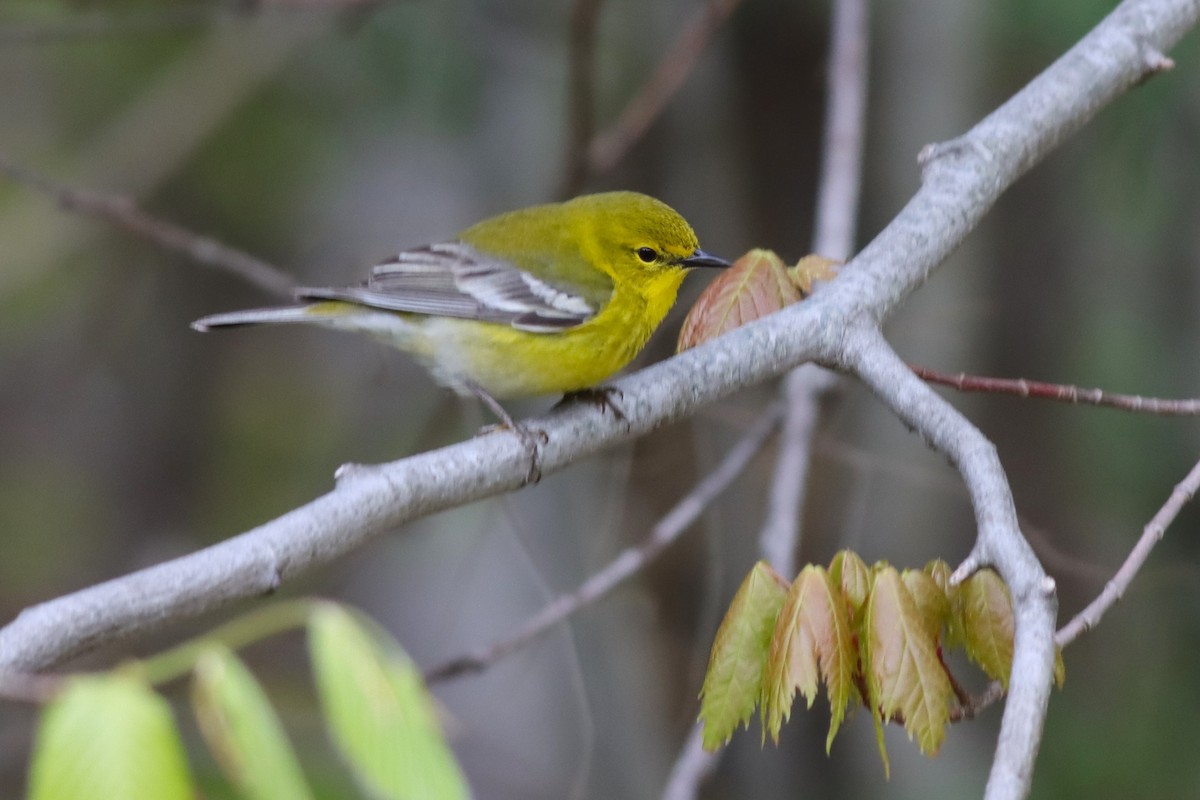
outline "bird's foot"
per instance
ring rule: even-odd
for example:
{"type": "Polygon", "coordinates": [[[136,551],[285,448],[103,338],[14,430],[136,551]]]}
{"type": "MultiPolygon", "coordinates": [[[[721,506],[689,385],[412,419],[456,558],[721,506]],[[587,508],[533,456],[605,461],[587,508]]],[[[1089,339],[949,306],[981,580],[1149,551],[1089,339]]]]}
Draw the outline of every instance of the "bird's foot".
{"type": "Polygon", "coordinates": [[[518,437],[529,455],[529,466],[525,479],[525,485],[537,484],[541,478],[540,448],[549,442],[548,434],[543,430],[529,427],[515,421],[492,395],[474,383],[467,383],[468,387],[492,412],[500,420],[499,424],[488,426],[481,430],[480,434],[509,430],[518,437]]]}
{"type": "Polygon", "coordinates": [[[606,386],[599,386],[566,393],[555,407],[559,407],[574,402],[584,403],[598,407],[603,411],[611,412],[614,418],[618,421],[628,423],[626,416],[618,404],[619,400],[623,399],[623,392],[618,388],[606,386]]]}

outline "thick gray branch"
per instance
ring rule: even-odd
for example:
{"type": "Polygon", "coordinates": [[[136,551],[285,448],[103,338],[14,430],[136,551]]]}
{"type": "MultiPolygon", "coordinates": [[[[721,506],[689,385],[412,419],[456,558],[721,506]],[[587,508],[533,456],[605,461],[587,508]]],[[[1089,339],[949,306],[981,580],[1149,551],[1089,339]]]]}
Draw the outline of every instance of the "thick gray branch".
{"type": "Polygon", "coordinates": [[[920,434],[931,447],[947,455],[961,473],[971,497],[977,524],[977,539],[972,555],[954,577],[961,581],[981,565],[995,566],[1012,591],[1016,630],[1014,658],[1002,727],[986,796],[990,798],[1024,797],[1028,790],[1048,702],[1054,658],[1054,630],[1057,607],[1053,580],[1048,578],[1021,532],[1008,483],[994,446],[972,424],[910,371],[874,328],[864,327],[848,340],[849,366],[904,423],[920,434]]]}
{"type": "Polygon", "coordinates": [[[924,185],[887,228],[854,259],[854,269],[843,270],[839,290],[857,295],[864,308],[881,319],[895,309],[901,297],[921,284],[930,271],[952,252],[1004,191],[1024,173],[1129,87],[1170,66],[1161,56],[1195,25],[1200,13],[1199,0],[1126,0],[1074,47],[961,138],[927,148],[921,157],[925,166],[924,185]]]}

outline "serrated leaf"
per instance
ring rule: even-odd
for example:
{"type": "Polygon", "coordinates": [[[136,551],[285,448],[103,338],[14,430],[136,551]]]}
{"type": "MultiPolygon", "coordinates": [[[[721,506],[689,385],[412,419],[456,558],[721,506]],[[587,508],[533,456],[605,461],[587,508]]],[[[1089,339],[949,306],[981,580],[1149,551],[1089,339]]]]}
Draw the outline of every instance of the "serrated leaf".
{"type": "Polygon", "coordinates": [[[883,567],[876,574],[864,613],[863,656],[871,707],[882,723],[899,713],[910,738],[915,738],[920,750],[927,755],[935,755],[944,739],[952,688],[937,652],[936,642],[922,619],[916,603],[898,572],[893,567],[883,567]]]}
{"type": "Polygon", "coordinates": [[[847,600],[854,616],[860,612],[868,594],[871,582],[871,571],[858,554],[850,550],[840,550],[831,561],[829,573],[835,585],[839,587],[843,595],[847,600]]]}
{"type": "Polygon", "coordinates": [[[853,674],[857,659],[846,602],[826,571],[821,566],[807,565],[791,585],[776,620],[763,680],[762,705],[764,736],[768,734],[777,742],[782,721],[789,718],[796,691],[802,693],[811,709],[817,693],[819,677],[825,682],[831,708],[831,719],[827,742],[828,751],[843,719],[847,705],[854,694],[853,674]]]}
{"type": "Polygon", "coordinates": [[[745,254],[711,281],[689,311],[682,326],[676,352],[681,352],[749,322],[772,313],[801,300],[801,293],[789,275],[787,268],[779,257],[770,250],[754,249],[745,254]]]}
{"type": "Polygon", "coordinates": [[[727,742],[739,724],[747,724],[759,699],[767,655],[776,620],[787,592],[785,583],[765,561],[759,561],[747,575],[735,595],[715,637],[701,693],[701,709],[699,718],[703,724],[703,747],[712,751],[727,742]]]}
{"type": "Polygon", "coordinates": [[[831,280],[835,277],[842,262],[813,254],[804,256],[795,266],[788,269],[788,275],[794,285],[805,295],[811,294],[814,282],[831,280]]]}
{"type": "Polygon", "coordinates": [[[901,578],[913,599],[920,615],[936,643],[944,626],[948,624],[951,611],[949,598],[930,575],[923,571],[908,569],[901,572],[901,578]]]}
{"type": "Polygon", "coordinates": [[[952,592],[952,588],[950,584],[950,577],[953,571],[948,564],[943,560],[939,559],[928,561],[924,568],[924,572],[931,577],[936,584],[949,599],[952,592]]]}
{"type": "Polygon", "coordinates": [[[287,739],[280,722],[258,682],[238,658],[223,646],[214,646],[197,660],[192,690],[193,707],[202,733],[221,770],[246,800],[307,800],[313,795],[305,782],[298,760],[287,739]]]}
{"type": "Polygon", "coordinates": [[[1010,594],[1007,586],[997,573],[990,569],[981,569],[960,584],[953,594],[953,620],[958,633],[958,639],[970,659],[980,667],[987,675],[1007,689],[1011,668],[1015,627],[1010,594]]]}
{"type": "Polygon", "coordinates": [[[30,777],[29,800],[94,800],[98,798],[120,798],[124,800],[191,800],[194,796],[184,754],[168,703],[138,679],[122,672],[107,676],[76,678],[45,710],[37,736],[30,777]]]}
{"type": "Polygon", "coordinates": [[[372,797],[400,800],[451,800],[470,797],[468,786],[443,738],[432,703],[418,671],[396,643],[379,633],[369,634],[349,612],[331,604],[315,611],[309,624],[309,644],[318,694],[333,740],[352,767],[361,784],[372,797]]]}

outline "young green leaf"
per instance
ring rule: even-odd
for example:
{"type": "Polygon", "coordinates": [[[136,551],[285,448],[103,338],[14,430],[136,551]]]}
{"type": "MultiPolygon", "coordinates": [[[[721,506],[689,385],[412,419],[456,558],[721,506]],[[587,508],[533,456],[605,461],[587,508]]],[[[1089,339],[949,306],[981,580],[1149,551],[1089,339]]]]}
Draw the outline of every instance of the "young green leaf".
{"type": "Polygon", "coordinates": [[[836,554],[831,562],[829,573],[831,578],[848,602],[853,613],[856,617],[860,612],[868,594],[871,582],[871,572],[858,554],[850,550],[841,550],[836,554]]]}
{"type": "Polygon", "coordinates": [[[470,797],[468,786],[442,736],[431,700],[415,667],[395,642],[367,631],[349,612],[331,604],[315,612],[310,622],[309,643],[318,693],[333,739],[371,796],[391,800],[453,800],[470,797]]]}
{"type": "Polygon", "coordinates": [[[786,594],[786,583],[765,562],[760,561],[749,572],[735,595],[715,637],[701,693],[701,709],[699,717],[703,724],[703,744],[706,750],[713,750],[725,743],[739,724],[747,724],[759,698],[767,654],[775,623],[786,594]]]}
{"type": "Polygon", "coordinates": [[[215,645],[198,659],[195,668],[192,696],[193,706],[201,731],[220,768],[246,800],[307,800],[313,796],[305,781],[297,759],[265,694],[253,676],[236,656],[223,646],[215,645]]]}
{"type": "Polygon", "coordinates": [[[107,676],[76,678],[45,710],[37,737],[31,769],[29,800],[94,800],[98,798],[120,798],[124,800],[191,800],[194,795],[180,739],[168,703],[137,678],[119,672],[107,676]]]}
{"type": "Polygon", "coordinates": [[[814,254],[803,256],[795,266],[788,268],[788,275],[794,285],[805,295],[811,294],[814,282],[831,280],[835,277],[842,262],[814,254]]]}
{"type": "Polygon", "coordinates": [[[827,741],[827,753],[844,717],[846,707],[855,691],[853,685],[853,674],[857,660],[846,602],[826,571],[821,566],[807,565],[792,584],[776,620],[762,685],[762,713],[764,732],[777,742],[782,721],[789,718],[796,690],[803,694],[810,709],[818,691],[818,678],[823,678],[829,696],[831,720],[827,741]]]}
{"type": "Polygon", "coordinates": [[[949,599],[951,593],[950,578],[952,571],[948,564],[944,560],[936,559],[928,562],[924,568],[924,572],[932,578],[934,582],[949,599]]]}
{"type": "Polygon", "coordinates": [[[1011,668],[1015,626],[1009,590],[998,574],[989,569],[981,569],[959,585],[952,598],[954,624],[966,653],[987,675],[1007,689],[1011,668]]]}
{"type": "Polygon", "coordinates": [[[915,738],[920,750],[927,755],[935,755],[944,739],[952,688],[938,655],[936,643],[915,601],[898,572],[891,566],[877,570],[864,615],[863,655],[871,708],[882,722],[900,713],[910,738],[915,738]]]}
{"type": "Polygon", "coordinates": [[[926,572],[917,570],[907,569],[901,573],[901,578],[913,599],[921,618],[926,624],[930,634],[936,643],[944,626],[948,623],[950,615],[950,601],[946,594],[926,572]]]}
{"type": "Polygon", "coordinates": [[[676,352],[683,351],[749,322],[774,312],[801,299],[801,293],[790,277],[782,260],[770,250],[755,249],[748,252],[716,276],[707,286],[690,310],[682,326],[676,352]]]}

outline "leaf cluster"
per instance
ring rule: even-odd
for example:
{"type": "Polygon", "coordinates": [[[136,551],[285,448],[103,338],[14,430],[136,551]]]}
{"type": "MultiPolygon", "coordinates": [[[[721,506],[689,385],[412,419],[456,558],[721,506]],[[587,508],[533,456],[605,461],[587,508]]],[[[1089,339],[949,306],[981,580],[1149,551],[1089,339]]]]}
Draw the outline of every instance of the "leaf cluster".
{"type": "Polygon", "coordinates": [[[747,252],[710,282],[690,309],[681,329],[676,352],[681,352],[747,323],[800,301],[811,293],[815,282],[832,280],[840,263],[817,255],[804,256],[795,266],[787,267],[779,256],[770,250],[754,249],[747,252]]]}
{"type": "MultiPolygon", "coordinates": [[[[331,738],[367,797],[394,800],[457,800],[470,796],[469,788],[443,738],[433,703],[416,668],[392,638],[342,606],[323,602],[305,604],[305,619],[316,690],[331,738]]],[[[130,800],[187,800],[198,796],[188,769],[182,741],[169,702],[153,690],[154,659],[127,664],[109,673],[72,678],[44,711],[32,761],[29,796],[33,800],[81,800],[100,797],[130,800]]],[[[214,759],[239,796],[251,800],[307,800],[314,797],[276,713],[258,681],[228,646],[213,639],[182,647],[192,675],[191,702],[201,732],[214,759]]]]}
{"type": "MultiPolygon", "coordinates": [[[[949,565],[937,559],[920,570],[899,570],[882,561],[868,567],[858,555],[846,549],[835,556],[828,568],[808,564],[790,584],[763,561],[756,564],[741,584],[717,632],[701,694],[704,747],[713,749],[727,742],[738,725],[748,725],[755,708],[760,708],[763,737],[777,742],[798,691],[811,709],[823,682],[829,699],[831,719],[826,745],[828,752],[851,704],[866,706],[873,719],[885,772],[889,765],[883,738],[883,723],[899,722],[925,755],[934,756],[943,742],[952,707],[970,701],[943,659],[943,647],[960,647],[984,673],[1007,689],[1013,653],[1014,620],[1009,589],[992,569],[981,570],[959,584],[951,585],[949,565]]],[[[1061,657],[1055,667],[1060,686],[1064,675],[1061,657]]]]}

